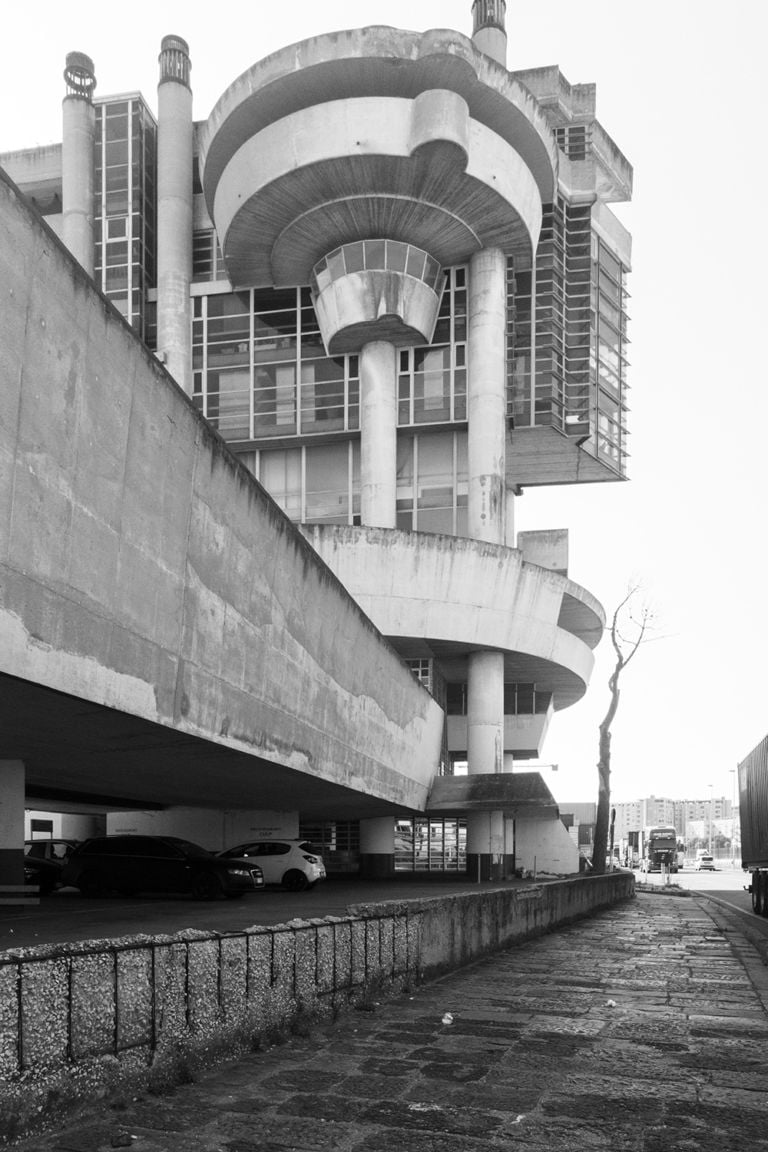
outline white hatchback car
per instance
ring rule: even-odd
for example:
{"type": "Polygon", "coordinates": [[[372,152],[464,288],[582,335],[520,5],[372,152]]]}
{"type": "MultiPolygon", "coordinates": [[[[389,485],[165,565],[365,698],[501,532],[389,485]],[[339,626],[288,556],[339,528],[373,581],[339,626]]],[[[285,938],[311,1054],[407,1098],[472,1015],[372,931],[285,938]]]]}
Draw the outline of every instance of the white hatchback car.
{"type": "Polygon", "coordinates": [[[282,839],[241,843],[220,853],[221,856],[254,859],[262,870],[265,884],[279,884],[291,891],[302,891],[313,886],[327,876],[323,860],[309,841],[300,839],[282,839]]]}

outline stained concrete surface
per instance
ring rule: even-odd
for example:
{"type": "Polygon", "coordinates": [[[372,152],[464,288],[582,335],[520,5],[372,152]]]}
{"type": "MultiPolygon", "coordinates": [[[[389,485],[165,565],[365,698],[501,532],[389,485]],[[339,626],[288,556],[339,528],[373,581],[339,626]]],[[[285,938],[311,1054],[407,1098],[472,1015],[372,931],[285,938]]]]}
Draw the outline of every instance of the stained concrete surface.
{"type": "Polygon", "coordinates": [[[382,1003],[343,1015],[339,1020],[210,1071],[166,1095],[143,1095],[87,1110],[61,1130],[16,1144],[16,1152],[100,1152],[128,1146],[142,1152],[391,1152],[484,1152],[488,1149],[637,1152],[757,1152],[768,1149],[768,973],[763,955],[743,931],[746,919],[704,899],[643,892],[633,900],[382,1003]]]}

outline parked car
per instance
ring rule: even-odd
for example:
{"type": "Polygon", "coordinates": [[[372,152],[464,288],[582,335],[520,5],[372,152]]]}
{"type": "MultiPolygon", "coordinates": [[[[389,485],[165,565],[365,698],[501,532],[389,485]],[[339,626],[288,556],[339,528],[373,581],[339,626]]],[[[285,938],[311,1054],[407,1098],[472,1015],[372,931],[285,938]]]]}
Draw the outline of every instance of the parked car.
{"type": "Polygon", "coordinates": [[[290,891],[302,891],[313,886],[319,881],[326,878],[326,871],[322,857],[309,841],[300,839],[268,840],[242,843],[219,853],[222,858],[239,857],[257,861],[264,875],[264,881],[268,884],[280,884],[290,891]]]}
{"type": "Polygon", "coordinates": [[[24,849],[25,855],[40,859],[53,860],[63,864],[74,849],[79,845],[80,841],[76,839],[67,839],[42,838],[38,839],[26,839],[24,849]]]}
{"type": "Polygon", "coordinates": [[[180,838],[168,836],[114,835],[87,839],[72,852],[63,870],[62,882],[80,889],[83,895],[94,896],[113,891],[126,895],[147,892],[188,893],[199,899],[237,898],[263,887],[264,879],[260,868],[254,861],[231,857],[225,861],[196,844],[180,838]]]}
{"type": "Polygon", "coordinates": [[[702,854],[697,859],[696,866],[696,870],[716,870],[714,860],[712,856],[708,854],[702,854]]]}
{"type": "Polygon", "coordinates": [[[37,886],[41,895],[50,894],[55,888],[61,886],[63,867],[69,856],[80,841],[70,839],[48,839],[25,840],[24,884],[37,886]]]}
{"type": "Polygon", "coordinates": [[[24,884],[37,887],[40,895],[48,895],[61,885],[62,865],[55,861],[32,857],[25,857],[24,866],[24,884]]]}

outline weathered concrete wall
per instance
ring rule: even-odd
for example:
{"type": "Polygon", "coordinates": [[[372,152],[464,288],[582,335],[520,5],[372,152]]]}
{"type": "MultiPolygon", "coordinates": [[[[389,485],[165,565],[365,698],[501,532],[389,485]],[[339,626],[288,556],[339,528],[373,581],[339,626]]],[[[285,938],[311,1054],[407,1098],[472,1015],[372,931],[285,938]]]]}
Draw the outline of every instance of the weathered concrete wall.
{"type": "Polygon", "coordinates": [[[541,662],[541,675],[531,676],[553,687],[557,709],[580,699],[592,672],[594,656],[587,640],[558,626],[564,597],[571,596],[583,605],[585,623],[599,633],[602,623],[598,604],[576,584],[555,572],[525,562],[520,551],[491,543],[464,538],[370,527],[307,525],[302,529],[313,547],[347,587],[380,630],[389,637],[422,637],[466,645],[467,650],[482,649],[519,653],[541,662]]]}
{"type": "Polygon", "coordinates": [[[526,820],[518,818],[516,822],[515,847],[515,865],[536,876],[546,872],[553,875],[574,874],[579,871],[579,851],[562,822],[559,818],[526,820]]]}
{"type": "Polygon", "coordinates": [[[634,895],[634,876],[627,872],[612,875],[349,908],[350,915],[250,929],[232,936],[189,930],[174,936],[56,945],[0,953],[0,1140],[34,1129],[79,1100],[126,1084],[169,1083],[192,1065],[248,1047],[307,1016],[324,1017],[375,994],[377,998],[553,928],[634,895]]]}
{"type": "Polygon", "coordinates": [[[0,176],[0,609],[0,672],[65,692],[396,804],[420,808],[439,757],[443,713],[255,479],[238,461],[8,181],[0,176]]]}

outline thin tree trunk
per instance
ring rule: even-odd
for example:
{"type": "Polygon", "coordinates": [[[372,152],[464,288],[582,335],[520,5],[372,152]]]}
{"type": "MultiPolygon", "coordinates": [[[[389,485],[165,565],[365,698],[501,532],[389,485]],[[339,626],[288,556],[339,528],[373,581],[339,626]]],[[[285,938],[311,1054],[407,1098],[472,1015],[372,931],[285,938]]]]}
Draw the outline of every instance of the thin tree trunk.
{"type": "Polygon", "coordinates": [[[651,616],[648,608],[643,608],[639,621],[635,621],[636,629],[634,637],[630,639],[620,634],[619,624],[620,614],[635,594],[637,588],[631,588],[624,599],[615,610],[612,621],[610,635],[617,661],[608,682],[610,693],[609,707],[599,727],[598,794],[592,861],[593,872],[602,875],[606,870],[610,816],[611,727],[617,712],[620,698],[619,679],[622,671],[636,653],[645,636],[651,616]]]}
{"type": "Polygon", "coordinates": [[[598,792],[598,799],[592,860],[593,872],[601,875],[605,872],[608,841],[610,804],[611,726],[617,710],[619,701],[618,676],[622,665],[618,663],[609,681],[611,696],[609,709],[599,727],[598,792]]]}

